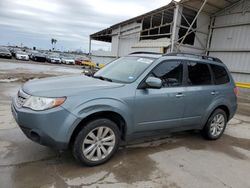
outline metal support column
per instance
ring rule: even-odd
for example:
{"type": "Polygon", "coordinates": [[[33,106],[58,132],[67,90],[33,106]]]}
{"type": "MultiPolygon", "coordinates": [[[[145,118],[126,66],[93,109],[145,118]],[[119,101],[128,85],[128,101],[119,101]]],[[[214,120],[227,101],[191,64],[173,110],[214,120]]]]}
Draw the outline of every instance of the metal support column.
{"type": "Polygon", "coordinates": [[[121,26],[119,26],[118,35],[117,48],[116,58],[120,57],[119,56],[120,42],[121,36],[120,38],[121,34],[121,26]]]}
{"type": "Polygon", "coordinates": [[[179,5],[178,3],[174,4],[176,5],[175,8],[174,13],[174,17],[172,27],[171,43],[171,52],[175,51],[174,50],[175,41],[176,33],[177,24],[179,9],[179,5]]]}
{"type": "Polygon", "coordinates": [[[215,19],[215,17],[210,17],[210,18],[209,33],[207,41],[206,50],[206,55],[209,55],[209,51],[211,44],[213,30],[215,19]]]}
{"type": "Polygon", "coordinates": [[[89,37],[89,56],[91,56],[91,48],[92,46],[91,47],[92,43],[91,45],[92,41],[92,39],[93,38],[89,37]]]}

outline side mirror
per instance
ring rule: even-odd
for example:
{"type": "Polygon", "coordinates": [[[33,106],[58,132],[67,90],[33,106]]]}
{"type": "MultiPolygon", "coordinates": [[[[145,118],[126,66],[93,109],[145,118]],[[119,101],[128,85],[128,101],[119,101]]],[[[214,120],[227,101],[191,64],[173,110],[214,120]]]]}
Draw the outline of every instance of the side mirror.
{"type": "Polygon", "coordinates": [[[154,77],[148,77],[145,82],[148,87],[151,88],[160,89],[162,86],[162,80],[158,78],[154,77]]]}

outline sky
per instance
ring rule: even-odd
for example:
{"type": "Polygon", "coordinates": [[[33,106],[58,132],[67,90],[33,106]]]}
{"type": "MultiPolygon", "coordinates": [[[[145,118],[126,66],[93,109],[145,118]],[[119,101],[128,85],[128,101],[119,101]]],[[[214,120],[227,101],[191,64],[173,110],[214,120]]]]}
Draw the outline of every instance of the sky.
{"type": "MultiPolygon", "coordinates": [[[[170,3],[170,0],[91,0],[0,0],[0,45],[21,45],[31,47],[35,46],[40,49],[51,49],[51,38],[57,39],[56,48],[60,50],[77,50],[88,51],[89,35],[106,28],[117,23],[142,14],[170,3]]],[[[92,43],[92,49],[95,50],[99,49],[110,50],[110,45],[102,42],[94,41],[92,43]]]]}

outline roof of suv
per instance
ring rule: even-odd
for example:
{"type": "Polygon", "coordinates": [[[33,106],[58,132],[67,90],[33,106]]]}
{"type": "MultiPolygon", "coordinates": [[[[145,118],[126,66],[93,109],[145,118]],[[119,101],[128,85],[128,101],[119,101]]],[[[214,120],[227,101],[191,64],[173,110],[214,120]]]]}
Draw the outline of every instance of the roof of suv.
{"type": "Polygon", "coordinates": [[[213,61],[219,63],[223,63],[221,60],[215,57],[208,56],[196,54],[188,53],[167,53],[169,54],[164,54],[164,56],[174,56],[183,57],[192,58],[200,60],[206,60],[213,61]]]}
{"type": "Polygon", "coordinates": [[[132,52],[134,53],[130,53],[129,56],[138,56],[152,58],[157,59],[163,56],[164,55],[160,53],[148,52],[132,52]]]}
{"type": "Polygon", "coordinates": [[[186,53],[168,53],[164,54],[151,52],[134,52],[128,55],[131,56],[137,56],[148,57],[157,59],[164,56],[175,57],[190,58],[198,60],[201,60],[210,61],[223,64],[223,62],[219,59],[215,57],[207,56],[198,54],[186,53]]]}

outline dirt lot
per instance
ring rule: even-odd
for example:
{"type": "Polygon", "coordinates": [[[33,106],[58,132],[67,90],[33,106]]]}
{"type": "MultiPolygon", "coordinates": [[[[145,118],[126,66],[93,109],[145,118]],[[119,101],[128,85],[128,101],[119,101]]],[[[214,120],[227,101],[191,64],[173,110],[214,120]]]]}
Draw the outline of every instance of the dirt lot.
{"type": "Polygon", "coordinates": [[[250,187],[250,105],[250,101],[248,93],[241,93],[239,101],[239,110],[234,119],[230,121],[224,136],[219,141],[207,141],[202,138],[198,132],[185,132],[166,136],[161,139],[139,144],[134,144],[120,149],[111,161],[101,166],[89,168],[80,166],[74,160],[69,152],[60,153],[32,142],[25,137],[12,118],[10,110],[10,100],[24,81],[28,79],[67,74],[76,74],[82,72],[79,67],[55,65],[48,65],[29,63],[0,60],[0,175],[0,187],[6,188],[13,187],[20,187],[24,188],[35,187],[51,188],[56,187],[64,188],[69,187],[158,187],[169,187],[173,188],[182,187],[198,188],[203,187],[232,187],[243,188],[250,187]]]}

